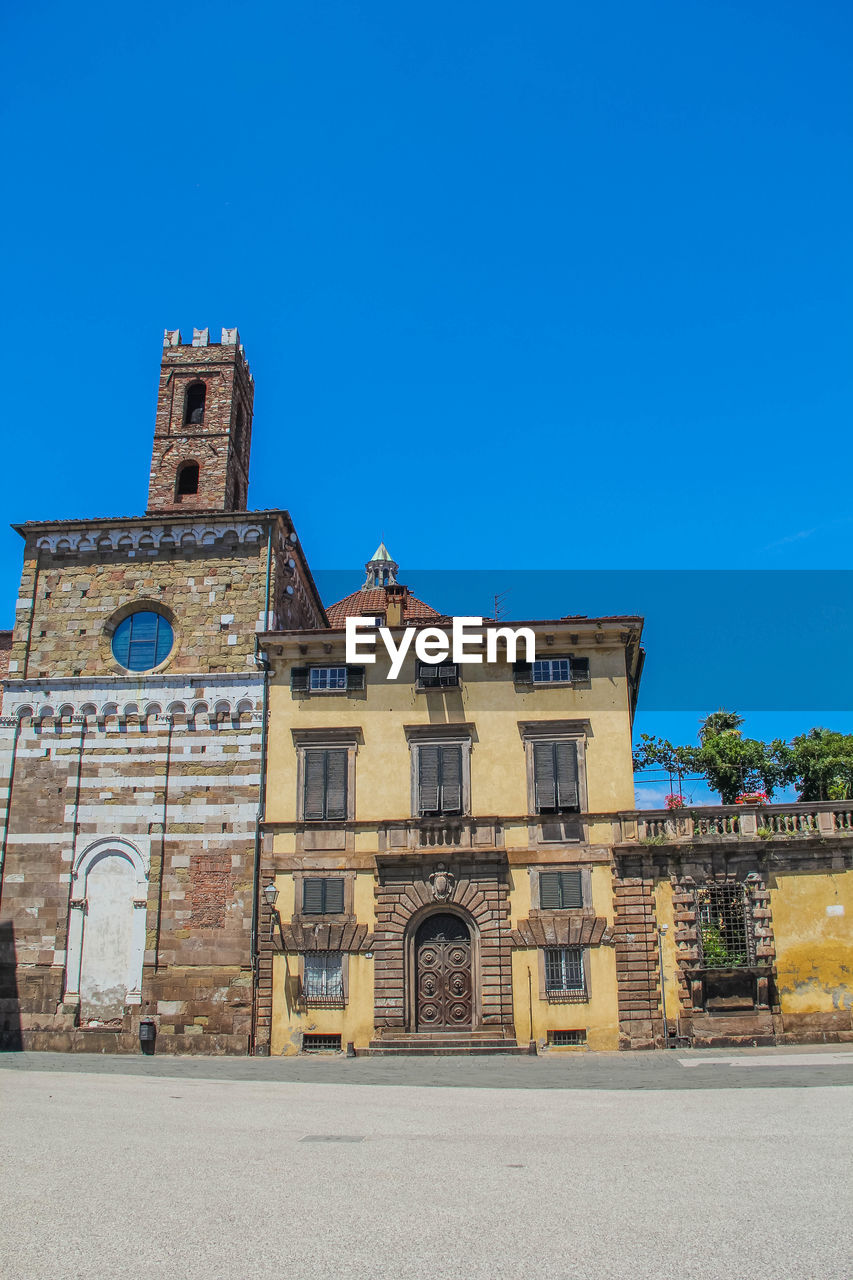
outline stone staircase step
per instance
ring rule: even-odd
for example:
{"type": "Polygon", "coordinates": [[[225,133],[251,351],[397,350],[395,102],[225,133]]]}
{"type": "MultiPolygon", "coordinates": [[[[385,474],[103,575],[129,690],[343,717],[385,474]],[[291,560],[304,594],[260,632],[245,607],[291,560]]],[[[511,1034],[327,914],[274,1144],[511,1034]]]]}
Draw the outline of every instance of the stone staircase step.
{"type": "Polygon", "coordinates": [[[371,1041],[366,1052],[368,1056],[397,1056],[402,1055],[437,1056],[508,1053],[513,1054],[527,1054],[527,1048],[519,1046],[513,1037],[480,1032],[467,1035],[436,1035],[404,1033],[398,1036],[389,1036],[371,1041]]]}

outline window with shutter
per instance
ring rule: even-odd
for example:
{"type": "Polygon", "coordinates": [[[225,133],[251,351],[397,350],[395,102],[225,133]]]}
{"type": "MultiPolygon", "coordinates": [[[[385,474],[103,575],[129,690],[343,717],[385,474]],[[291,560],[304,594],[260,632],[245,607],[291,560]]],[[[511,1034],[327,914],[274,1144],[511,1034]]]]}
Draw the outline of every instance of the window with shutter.
{"type": "Polygon", "coordinates": [[[309,667],[295,667],[291,669],[290,680],[291,691],[296,692],[303,692],[308,690],[309,671],[309,667]]]}
{"type": "Polygon", "coordinates": [[[518,684],[530,684],[533,680],[533,670],[532,663],[524,661],[517,661],[513,663],[513,674],[514,682],[518,684]]]}
{"type": "Polygon", "coordinates": [[[422,744],[418,751],[419,783],[419,809],[421,814],[433,814],[439,812],[440,764],[440,748],[432,744],[422,744]]]}
{"type": "Polygon", "coordinates": [[[434,664],[418,661],[417,668],[417,686],[421,689],[459,686],[459,664],[434,664]]]}
{"type": "Polygon", "coordinates": [[[462,798],[462,751],[460,745],[441,746],[441,812],[445,814],[455,814],[461,812],[462,798]]]}
{"type": "Polygon", "coordinates": [[[306,915],[341,914],[344,910],[344,877],[306,877],[303,881],[302,912],[306,915]]]}
{"type": "Polygon", "coordinates": [[[347,789],[348,753],[346,749],[328,749],[306,750],[304,758],[304,820],[347,819],[347,789]]]}
{"type": "Polygon", "coordinates": [[[312,879],[306,878],[303,882],[303,897],[302,910],[304,914],[313,915],[323,913],[324,895],[324,880],[319,878],[312,879]]]}
{"type": "Polygon", "coordinates": [[[582,875],[580,870],[575,869],[567,871],[539,872],[539,898],[540,908],[544,910],[579,909],[583,908],[582,875]]]}
{"type": "Polygon", "coordinates": [[[343,666],[328,666],[324,667],[311,667],[309,687],[311,692],[330,692],[346,690],[348,685],[347,678],[347,668],[343,666]]]}
{"type": "Polygon", "coordinates": [[[579,801],[577,744],[567,741],[550,742],[536,741],[533,745],[534,784],[536,813],[578,811],[579,801]]]}
{"type": "Polygon", "coordinates": [[[419,787],[419,810],[422,816],[459,814],[462,809],[462,746],[456,745],[421,744],[418,751],[419,787]]]}
{"type": "Polygon", "coordinates": [[[532,677],[533,683],[568,683],[570,679],[570,664],[568,658],[553,658],[534,661],[532,665],[532,677]]]}

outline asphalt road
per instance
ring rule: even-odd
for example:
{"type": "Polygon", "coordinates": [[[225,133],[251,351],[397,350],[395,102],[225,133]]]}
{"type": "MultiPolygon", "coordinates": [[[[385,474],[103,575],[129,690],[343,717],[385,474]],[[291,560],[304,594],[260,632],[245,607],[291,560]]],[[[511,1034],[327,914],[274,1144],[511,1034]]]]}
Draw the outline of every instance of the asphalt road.
{"type": "MultiPolygon", "coordinates": [[[[220,1061],[150,1059],[66,1059],[58,1072],[47,1055],[4,1056],[0,1073],[0,1271],[7,1280],[122,1277],[306,1278],[501,1280],[505,1277],[688,1280],[850,1280],[853,1270],[850,1225],[852,1089],[813,1082],[814,1070],[850,1073],[843,1054],[771,1051],[762,1065],[732,1065],[716,1054],[716,1066],[690,1066],[671,1058],[658,1067],[681,1085],[611,1087],[495,1084],[500,1069],[560,1065],[498,1059],[489,1086],[333,1082],[328,1071],[389,1063],[300,1062],[300,1069],[327,1069],[327,1083],[307,1083],[271,1074],[281,1062],[220,1061]],[[739,1087],[696,1087],[699,1072],[749,1078],[739,1087]],[[799,1072],[802,1086],[779,1086],[779,1072],[799,1072]],[[234,1078],[234,1067],[254,1069],[253,1078],[234,1078]],[[779,1056],[805,1058],[798,1064],[774,1065],[779,1056]]],[[[472,1064],[440,1061],[431,1067],[466,1069],[472,1064]]]]}
{"type": "Polygon", "coordinates": [[[584,1051],[553,1052],[536,1057],[500,1055],[489,1057],[396,1057],[347,1059],[341,1054],[309,1055],[286,1058],[135,1056],[40,1053],[0,1053],[0,1070],[68,1072],[92,1072],[110,1074],[255,1082],[361,1084],[404,1086],[536,1089],[614,1089],[644,1090],[754,1087],[760,1081],[762,1087],[804,1087],[853,1084],[853,1046],[796,1046],[767,1049],[592,1053],[584,1051]]]}

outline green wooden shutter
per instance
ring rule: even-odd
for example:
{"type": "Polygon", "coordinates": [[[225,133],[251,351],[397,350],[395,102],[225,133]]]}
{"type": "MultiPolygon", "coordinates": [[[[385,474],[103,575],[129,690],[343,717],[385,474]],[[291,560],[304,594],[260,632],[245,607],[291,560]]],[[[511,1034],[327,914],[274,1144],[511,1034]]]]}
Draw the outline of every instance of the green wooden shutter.
{"type": "Polygon", "coordinates": [[[324,882],[322,878],[305,878],[303,882],[303,899],[302,910],[305,915],[322,914],[324,905],[324,882]]]}
{"type": "Polygon", "coordinates": [[[589,658],[576,658],[572,657],[570,661],[570,673],[572,681],[579,681],[584,682],[589,680],[589,658]]]}
{"type": "Polygon", "coordinates": [[[442,813],[449,814],[461,812],[462,803],[462,747],[455,745],[440,747],[440,771],[441,799],[440,808],[442,813]]]}
{"type": "Polygon", "coordinates": [[[325,772],[326,752],[322,750],[306,750],[304,761],[304,820],[324,819],[325,815],[325,772]]]}
{"type": "Polygon", "coordinates": [[[344,878],[330,877],[325,879],[325,899],[324,908],[326,913],[342,913],[344,909],[344,878]]]}
{"type": "Polygon", "coordinates": [[[532,664],[525,661],[517,661],[513,663],[513,678],[516,683],[532,683],[532,664]]]}
{"type": "Polygon", "coordinates": [[[575,742],[558,742],[554,744],[556,764],[556,804],[559,809],[570,809],[578,807],[578,771],[577,748],[575,742]]]}
{"type": "Polygon", "coordinates": [[[534,742],[533,747],[535,802],[536,812],[553,811],[556,807],[556,784],[554,743],[548,742],[534,742]]]}
{"type": "Polygon", "coordinates": [[[325,752],[326,760],[325,817],[329,819],[345,819],[347,815],[347,776],[348,754],[347,749],[333,749],[325,752]]]}
{"type": "Polygon", "coordinates": [[[355,666],[351,665],[347,667],[347,682],[346,686],[348,690],[364,690],[365,686],[365,670],[364,666],[355,666]]]}
{"type": "Polygon", "coordinates": [[[559,878],[559,873],[553,872],[539,872],[539,888],[540,908],[546,910],[558,909],[561,905],[559,878]]]}
{"type": "Polygon", "coordinates": [[[560,906],[564,908],[579,909],[583,908],[582,882],[580,870],[557,872],[559,879],[560,906]]]}
{"type": "Polygon", "coordinates": [[[429,744],[421,744],[418,749],[419,771],[419,809],[421,814],[436,813],[439,808],[439,747],[429,744]]]}
{"type": "Polygon", "coordinates": [[[292,667],[290,675],[290,685],[291,691],[307,691],[309,679],[309,667],[292,667]]]}

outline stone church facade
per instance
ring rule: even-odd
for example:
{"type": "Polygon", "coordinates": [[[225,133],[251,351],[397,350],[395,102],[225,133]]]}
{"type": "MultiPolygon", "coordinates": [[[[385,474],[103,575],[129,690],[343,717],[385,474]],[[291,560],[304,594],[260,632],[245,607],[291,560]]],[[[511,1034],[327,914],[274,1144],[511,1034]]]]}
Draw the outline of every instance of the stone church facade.
{"type": "Polygon", "coordinates": [[[0,763],[3,780],[0,1042],[9,1047],[134,1051],[140,1018],[153,1017],[158,1025],[158,1050],[247,1053],[253,1041],[253,960],[257,931],[255,896],[267,679],[255,637],[271,626],[323,626],[326,617],[289,514],[284,510],[246,511],[254,384],[236,329],[214,343],[203,329],[185,344],[177,331],[165,335],[147,510],[144,516],[27,523],[16,527],[24,543],[24,565],[13,634],[7,639],[0,763]]]}

